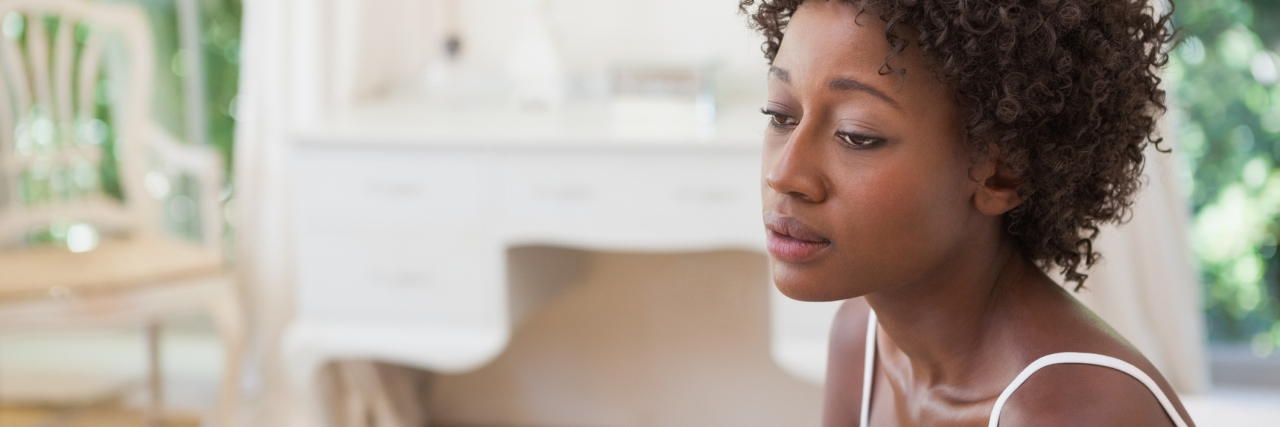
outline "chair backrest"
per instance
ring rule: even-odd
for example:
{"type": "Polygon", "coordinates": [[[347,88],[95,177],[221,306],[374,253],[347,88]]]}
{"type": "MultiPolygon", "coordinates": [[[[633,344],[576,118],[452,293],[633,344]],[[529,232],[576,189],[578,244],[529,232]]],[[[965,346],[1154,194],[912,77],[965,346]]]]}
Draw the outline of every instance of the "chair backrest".
{"type": "Polygon", "coordinates": [[[154,61],[153,46],[146,14],[135,5],[98,3],[85,0],[0,0],[0,247],[25,240],[31,230],[56,224],[83,223],[108,232],[158,233],[159,203],[146,192],[147,144],[154,61]],[[113,169],[120,188],[106,189],[107,176],[99,168],[113,169]]]}

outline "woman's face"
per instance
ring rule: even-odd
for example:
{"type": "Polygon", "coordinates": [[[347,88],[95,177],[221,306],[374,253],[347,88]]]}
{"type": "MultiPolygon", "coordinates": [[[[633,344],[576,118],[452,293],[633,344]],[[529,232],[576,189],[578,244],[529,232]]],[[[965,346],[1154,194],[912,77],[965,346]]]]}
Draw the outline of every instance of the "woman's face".
{"type": "Polygon", "coordinates": [[[885,23],[870,11],[859,17],[857,9],[843,1],[810,1],[803,3],[791,18],[770,72],[767,110],[772,118],[766,131],[763,164],[763,207],[775,283],[784,294],[797,300],[822,301],[845,299],[946,275],[949,264],[963,258],[965,243],[974,235],[978,222],[991,220],[974,209],[973,197],[979,186],[969,175],[971,163],[964,147],[962,114],[950,90],[926,70],[924,58],[914,45],[895,56],[889,64],[906,75],[878,73],[891,48],[885,37],[885,23]]]}

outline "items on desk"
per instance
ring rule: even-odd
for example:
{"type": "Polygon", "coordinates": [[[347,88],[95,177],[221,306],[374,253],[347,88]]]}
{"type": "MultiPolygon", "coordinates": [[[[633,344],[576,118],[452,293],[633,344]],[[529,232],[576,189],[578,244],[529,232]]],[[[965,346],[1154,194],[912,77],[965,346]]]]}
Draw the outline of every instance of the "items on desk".
{"type": "Polygon", "coordinates": [[[544,15],[545,8],[542,0],[521,0],[518,5],[522,10],[522,19],[512,45],[506,64],[507,76],[513,85],[513,100],[522,110],[546,110],[558,108],[564,102],[564,68],[544,15]]]}
{"type": "Polygon", "coordinates": [[[615,69],[610,105],[612,127],[615,134],[661,136],[654,133],[675,131],[707,138],[714,134],[716,117],[716,98],[714,92],[714,68],[709,66],[623,66],[615,69]]]}

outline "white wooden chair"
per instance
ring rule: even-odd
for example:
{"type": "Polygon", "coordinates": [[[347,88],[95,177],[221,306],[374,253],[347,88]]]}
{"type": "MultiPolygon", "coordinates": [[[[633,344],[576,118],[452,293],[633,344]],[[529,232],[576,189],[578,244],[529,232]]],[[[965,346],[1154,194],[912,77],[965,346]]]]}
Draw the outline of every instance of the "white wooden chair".
{"type": "Polygon", "coordinates": [[[234,423],[244,330],[239,293],[223,254],[220,190],[223,182],[223,165],[212,148],[182,145],[150,120],[154,47],[145,13],[136,6],[77,0],[0,0],[0,143],[0,332],[37,329],[92,328],[145,325],[149,348],[150,425],[158,425],[162,416],[158,323],[167,316],[206,310],[217,323],[226,353],[216,424],[223,427],[234,423]],[[177,238],[166,235],[162,207],[174,208],[172,197],[180,197],[201,224],[194,238],[177,238]],[[105,156],[116,167],[121,198],[108,195],[98,170],[105,156]],[[195,197],[165,194],[180,177],[193,177],[198,187],[195,197]],[[66,244],[61,246],[25,244],[33,230],[48,230],[66,244]],[[104,110],[111,114],[106,121],[97,118],[104,110]],[[115,150],[103,149],[108,138],[115,150]]]}

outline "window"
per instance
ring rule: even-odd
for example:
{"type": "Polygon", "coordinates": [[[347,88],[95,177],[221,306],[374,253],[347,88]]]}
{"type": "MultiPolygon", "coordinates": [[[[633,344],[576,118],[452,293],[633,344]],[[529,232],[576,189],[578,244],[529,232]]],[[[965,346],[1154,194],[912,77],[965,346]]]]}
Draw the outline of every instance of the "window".
{"type": "Polygon", "coordinates": [[[1182,29],[1180,45],[1173,51],[1165,74],[1170,90],[1174,128],[1178,142],[1175,153],[1183,161],[1189,174],[1182,184],[1191,201],[1193,213],[1192,240],[1203,274],[1205,308],[1211,342],[1247,344],[1254,355],[1263,359],[1280,350],[1280,259],[1276,256],[1277,238],[1280,234],[1280,174],[1276,167],[1280,157],[1280,55],[1280,3],[1268,0],[1176,1],[1175,24],[1182,29]]]}

